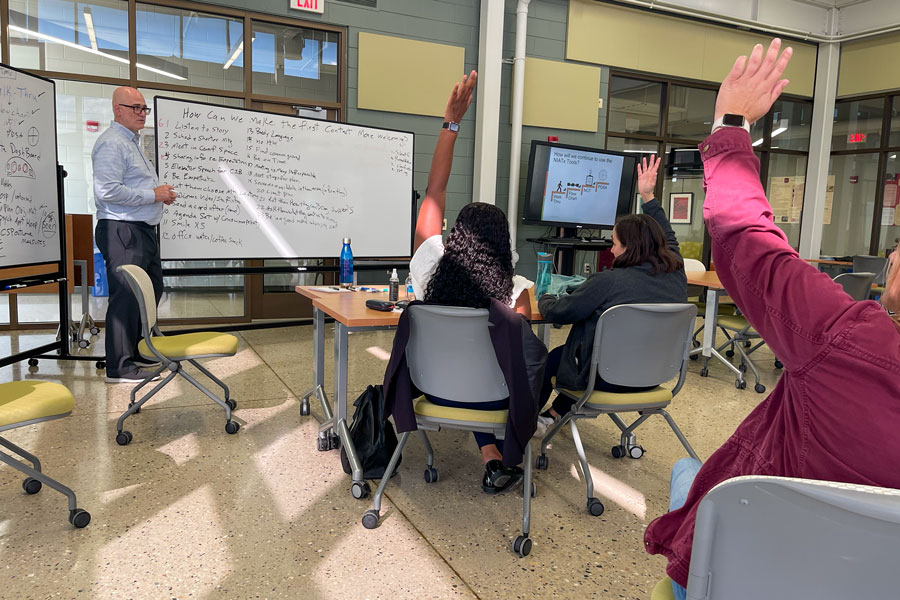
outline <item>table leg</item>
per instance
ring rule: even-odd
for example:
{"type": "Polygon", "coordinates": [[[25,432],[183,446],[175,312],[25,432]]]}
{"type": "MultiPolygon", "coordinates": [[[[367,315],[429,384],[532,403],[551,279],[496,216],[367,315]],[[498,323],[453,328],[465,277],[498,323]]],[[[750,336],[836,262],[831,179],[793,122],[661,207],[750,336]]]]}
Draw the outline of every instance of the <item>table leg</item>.
{"type": "Polygon", "coordinates": [[[550,343],[550,335],[551,325],[547,323],[538,324],[538,336],[540,340],[541,340],[545,347],[549,349],[550,343]]]}
{"type": "Polygon", "coordinates": [[[351,468],[351,493],[355,498],[360,499],[366,498],[370,491],[369,484],[363,479],[363,470],[355,446],[352,441],[347,423],[348,413],[348,389],[349,345],[348,341],[349,333],[348,327],[336,321],[335,326],[334,355],[334,370],[335,374],[334,391],[334,410],[335,428],[351,468]]]}
{"type": "Polygon", "coordinates": [[[714,357],[736,374],[739,380],[742,379],[743,373],[728,360],[719,353],[715,347],[715,338],[717,327],[717,319],[719,304],[719,296],[726,292],[723,290],[718,290],[708,289],[707,296],[703,342],[702,350],[703,360],[703,367],[700,374],[705,377],[708,372],[708,363],[710,358],[714,357]]]}
{"type": "MultiPolygon", "coordinates": [[[[327,422],[332,419],[332,411],[324,391],[324,334],[325,330],[324,317],[324,312],[314,306],[313,311],[313,386],[305,391],[301,396],[301,415],[305,416],[310,414],[310,398],[314,393],[320,401],[327,422]]],[[[329,449],[320,441],[319,448],[325,450],[329,449]]]]}

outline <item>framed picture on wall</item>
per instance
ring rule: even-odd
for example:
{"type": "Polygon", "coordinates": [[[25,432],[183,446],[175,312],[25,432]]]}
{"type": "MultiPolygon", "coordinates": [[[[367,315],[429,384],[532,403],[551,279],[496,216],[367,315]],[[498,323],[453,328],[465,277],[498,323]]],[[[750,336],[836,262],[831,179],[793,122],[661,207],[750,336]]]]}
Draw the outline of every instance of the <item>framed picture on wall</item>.
{"type": "Polygon", "coordinates": [[[692,216],[693,192],[683,192],[679,193],[669,193],[669,221],[673,224],[690,224],[692,221],[692,216]]]}

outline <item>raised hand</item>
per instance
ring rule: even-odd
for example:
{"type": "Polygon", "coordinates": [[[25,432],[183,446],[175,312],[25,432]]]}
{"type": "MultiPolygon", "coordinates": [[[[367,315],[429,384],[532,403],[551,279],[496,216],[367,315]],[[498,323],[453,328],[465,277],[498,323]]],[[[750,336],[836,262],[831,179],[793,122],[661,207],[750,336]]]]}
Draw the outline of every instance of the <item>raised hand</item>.
{"type": "Polygon", "coordinates": [[[474,69],[468,76],[464,75],[461,81],[455,85],[448,100],[444,114],[445,121],[460,122],[465,114],[471,102],[477,79],[477,73],[474,69]]]}
{"type": "Polygon", "coordinates": [[[657,180],[657,172],[661,158],[651,154],[649,162],[645,156],[637,165],[638,183],[638,190],[644,202],[648,202],[653,199],[657,180]]]}
{"type": "Polygon", "coordinates": [[[764,56],[762,44],[758,44],[754,47],[749,58],[742,56],[737,58],[730,72],[722,82],[716,102],[715,113],[716,120],[724,114],[735,114],[742,115],[751,123],[764,116],[789,82],[781,77],[792,55],[792,48],[788,47],[779,55],[782,40],[774,38],[764,56]]]}

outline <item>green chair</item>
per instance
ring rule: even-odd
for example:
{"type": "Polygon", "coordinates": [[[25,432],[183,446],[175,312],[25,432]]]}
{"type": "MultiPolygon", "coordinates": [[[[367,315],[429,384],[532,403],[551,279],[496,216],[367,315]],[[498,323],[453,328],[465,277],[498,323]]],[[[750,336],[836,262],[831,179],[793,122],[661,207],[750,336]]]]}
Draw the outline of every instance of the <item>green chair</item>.
{"type": "Polygon", "coordinates": [[[151,361],[159,361],[159,366],[131,391],[131,400],[126,411],[118,418],[116,442],[120,445],[128,445],[133,439],[131,432],[123,429],[124,420],[131,415],[140,412],[141,406],[173,379],[176,375],[180,375],[224,409],[226,414],[225,431],[230,434],[237,433],[240,427],[239,423],[231,419],[236,403],[230,396],[228,387],[196,361],[203,358],[235,356],[239,340],[233,335],[215,332],[198,332],[166,336],[158,329],[156,304],[152,283],[144,270],[135,265],[121,265],[117,270],[123,274],[137,300],[140,309],[143,338],[138,345],[140,356],[151,361]],[[224,390],[225,398],[221,399],[185,371],[182,365],[184,361],[189,362],[224,390]],[[135,399],[138,391],[166,370],[170,371],[154,388],[140,399],[135,399]]]}
{"type": "Polygon", "coordinates": [[[636,443],[634,430],[652,415],[663,416],[691,458],[699,459],[672,417],[665,409],[683,386],[687,370],[691,334],[697,310],[693,304],[625,304],[606,309],[598,320],[593,345],[590,374],[586,390],[575,391],[562,388],[554,382],[554,391],[575,401],[571,409],[550,428],[541,443],[541,454],[534,465],[539,469],[548,469],[549,462],[546,454],[550,441],[566,424],[570,424],[572,435],[586,485],[588,513],[599,517],[604,511],[602,502],[593,496],[593,482],[576,422],[581,419],[594,418],[607,414],[621,431],[620,443],[612,448],[613,458],[630,457],[636,459],[642,457],[644,449],[636,443]],[[594,390],[597,376],[610,384],[638,388],[654,386],[650,390],[619,393],[594,390]],[[640,416],[628,426],[618,415],[625,412],[637,412],[640,416]],[[661,387],[677,375],[678,379],[673,389],[661,387]]]}
{"type": "MultiPolygon", "coordinates": [[[[74,397],[65,386],[59,384],[26,380],[0,384],[0,432],[68,416],[74,407],[74,397]]],[[[34,466],[29,466],[19,459],[0,451],[0,460],[28,476],[21,485],[27,494],[37,494],[45,484],[66,496],[68,500],[69,514],[69,522],[77,528],[87,527],[91,520],[91,516],[88,512],[77,507],[76,496],[72,490],[43,473],[40,462],[36,457],[1,436],[0,445],[16,455],[30,462],[34,466]]]]}

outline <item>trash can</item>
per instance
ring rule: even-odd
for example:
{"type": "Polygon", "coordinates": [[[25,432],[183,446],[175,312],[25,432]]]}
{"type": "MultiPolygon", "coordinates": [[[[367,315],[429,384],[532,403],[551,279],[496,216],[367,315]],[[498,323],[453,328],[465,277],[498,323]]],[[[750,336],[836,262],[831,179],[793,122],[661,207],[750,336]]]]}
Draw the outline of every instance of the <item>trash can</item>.
{"type": "Polygon", "coordinates": [[[97,297],[108,297],[109,293],[105,262],[99,249],[95,246],[93,251],[94,269],[94,284],[91,289],[92,296],[97,297]]]}

